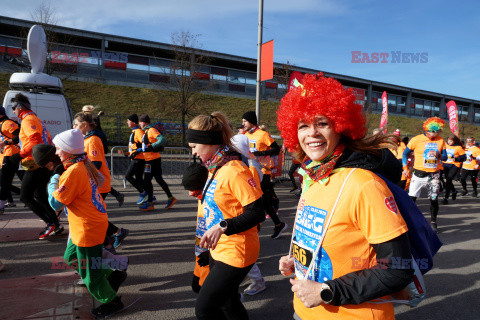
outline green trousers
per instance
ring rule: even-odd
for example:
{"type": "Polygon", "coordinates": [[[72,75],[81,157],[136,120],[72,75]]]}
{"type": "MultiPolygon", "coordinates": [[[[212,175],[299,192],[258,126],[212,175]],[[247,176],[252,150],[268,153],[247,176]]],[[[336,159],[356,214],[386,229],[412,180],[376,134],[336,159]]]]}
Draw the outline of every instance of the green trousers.
{"type": "Polygon", "coordinates": [[[107,280],[113,270],[108,267],[102,265],[102,243],[93,247],[79,247],[72,243],[70,238],[63,257],[70,266],[75,267],[78,265],[78,271],[86,286],[91,295],[97,300],[102,303],[107,303],[111,301],[116,297],[116,293],[112,288],[107,280]]]}

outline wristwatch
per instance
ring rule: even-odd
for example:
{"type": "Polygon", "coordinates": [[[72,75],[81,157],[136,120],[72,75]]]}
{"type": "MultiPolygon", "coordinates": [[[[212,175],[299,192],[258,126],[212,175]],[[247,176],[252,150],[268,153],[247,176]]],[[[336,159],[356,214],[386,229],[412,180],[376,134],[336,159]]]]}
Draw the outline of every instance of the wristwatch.
{"type": "Polygon", "coordinates": [[[219,224],[220,229],[224,232],[227,230],[227,226],[228,226],[227,222],[224,220],[222,220],[219,224]]]}
{"type": "Polygon", "coordinates": [[[320,294],[321,299],[322,299],[325,304],[328,304],[332,302],[334,297],[334,294],[330,287],[325,283],[323,283],[322,286],[320,294]]]}

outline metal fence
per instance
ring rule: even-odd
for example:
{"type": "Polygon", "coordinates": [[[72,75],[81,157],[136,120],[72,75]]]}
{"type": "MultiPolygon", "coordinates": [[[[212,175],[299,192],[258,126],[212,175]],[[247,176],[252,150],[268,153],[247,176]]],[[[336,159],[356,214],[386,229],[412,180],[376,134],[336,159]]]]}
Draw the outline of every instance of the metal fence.
{"type": "MultiPolygon", "coordinates": [[[[173,183],[180,183],[185,169],[189,166],[192,161],[192,156],[190,148],[176,147],[165,147],[161,153],[162,159],[162,175],[164,179],[169,180],[173,183]]],[[[128,150],[128,146],[115,146],[111,148],[110,159],[110,166],[112,181],[117,180],[124,181],[124,178],[131,160],[124,155],[128,150]]]]}

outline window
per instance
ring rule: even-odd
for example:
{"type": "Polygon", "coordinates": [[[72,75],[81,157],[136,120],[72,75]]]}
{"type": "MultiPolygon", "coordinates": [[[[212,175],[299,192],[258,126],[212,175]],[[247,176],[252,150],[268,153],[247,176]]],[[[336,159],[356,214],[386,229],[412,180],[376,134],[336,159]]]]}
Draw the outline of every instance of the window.
{"type": "Polygon", "coordinates": [[[440,117],[440,103],[438,102],[432,102],[432,107],[433,111],[432,115],[438,117],[440,117]]]}
{"type": "Polygon", "coordinates": [[[429,117],[431,116],[432,112],[431,113],[432,106],[432,102],[428,100],[425,100],[424,103],[424,108],[423,113],[424,117],[430,118],[429,117]]]}
{"type": "Polygon", "coordinates": [[[474,108],[474,122],[476,123],[480,123],[480,108],[474,108]]]}
{"type": "Polygon", "coordinates": [[[396,97],[397,101],[397,113],[405,113],[405,111],[406,97],[398,96],[396,97]]]}
{"type": "Polygon", "coordinates": [[[246,81],[245,76],[245,72],[242,72],[233,70],[229,70],[228,73],[228,82],[236,84],[245,84],[246,81]]]}
{"type": "Polygon", "coordinates": [[[388,110],[389,113],[396,113],[397,109],[396,102],[396,96],[394,95],[388,95],[387,93],[388,110]]]}
{"type": "Polygon", "coordinates": [[[414,99],[414,101],[415,115],[419,116],[423,116],[423,109],[424,101],[420,99],[414,99]]]}

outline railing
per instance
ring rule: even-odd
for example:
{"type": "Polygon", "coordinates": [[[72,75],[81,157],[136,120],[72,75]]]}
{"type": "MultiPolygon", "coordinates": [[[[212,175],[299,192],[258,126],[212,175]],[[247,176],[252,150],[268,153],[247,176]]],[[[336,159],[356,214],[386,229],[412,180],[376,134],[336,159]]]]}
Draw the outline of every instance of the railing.
{"type": "MultiPolygon", "coordinates": [[[[189,166],[192,161],[192,156],[190,148],[178,147],[165,147],[161,153],[162,159],[162,175],[164,179],[174,180],[171,183],[180,183],[185,169],[189,166]]],[[[125,183],[124,178],[131,160],[124,155],[128,150],[128,146],[115,146],[111,149],[110,160],[110,168],[112,180],[123,180],[124,186],[125,188],[125,183]]]]}

